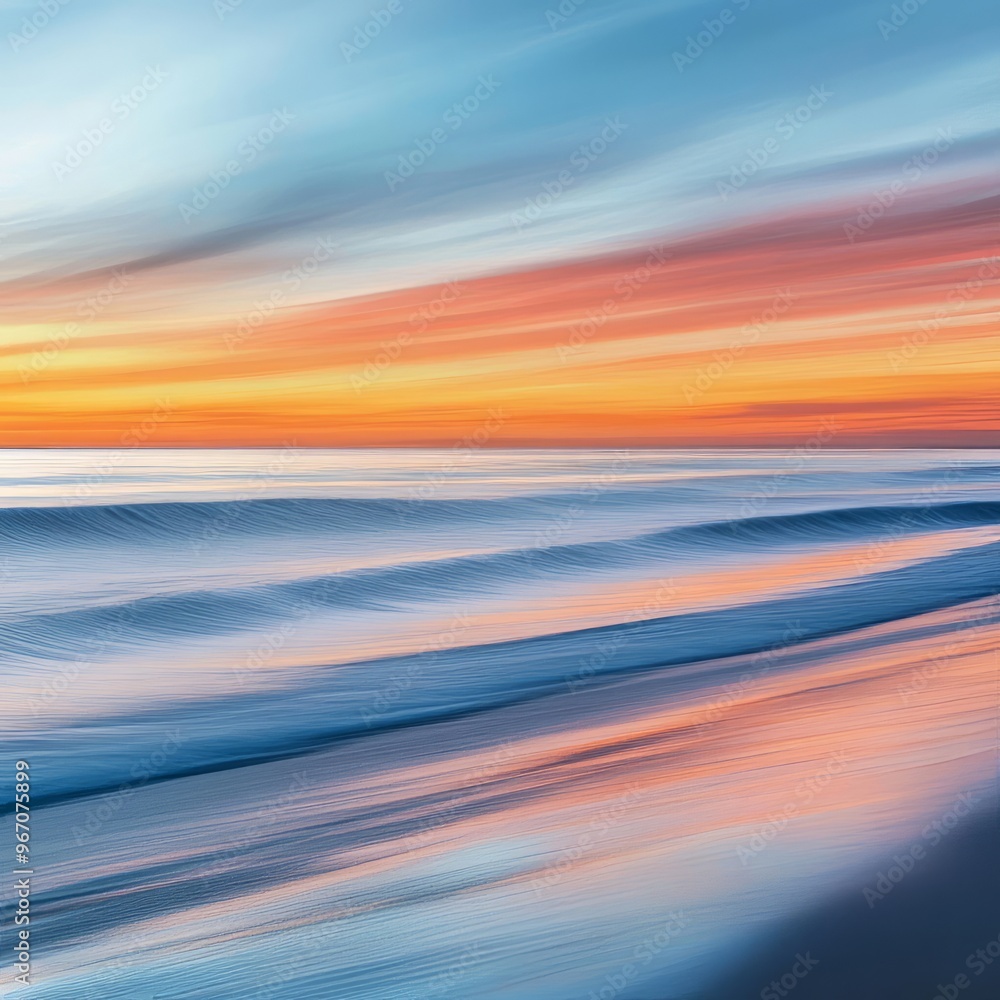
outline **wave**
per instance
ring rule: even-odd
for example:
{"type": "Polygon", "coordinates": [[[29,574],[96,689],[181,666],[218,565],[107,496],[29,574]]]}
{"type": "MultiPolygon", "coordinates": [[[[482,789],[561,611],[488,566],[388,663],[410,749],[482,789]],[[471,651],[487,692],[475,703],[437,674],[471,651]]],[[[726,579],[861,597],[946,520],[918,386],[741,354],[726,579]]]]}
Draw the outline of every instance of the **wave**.
{"type": "MultiPolygon", "coordinates": [[[[283,685],[189,703],[181,701],[119,716],[104,714],[60,733],[50,765],[49,793],[53,801],[94,792],[129,779],[128,761],[154,753],[167,717],[191,735],[162,770],[158,779],[306,752],[337,740],[500,708],[599,683],[601,679],[738,656],[750,656],[827,637],[848,634],[885,622],[898,622],[1000,594],[1000,542],[807,593],[715,611],[656,617],[634,622],[525,639],[292,671],[283,685]],[[75,745],[82,752],[94,727],[119,732],[120,745],[99,764],[77,762],[65,750],[75,745]],[[385,693],[397,691],[405,680],[404,693],[389,701],[385,693]],[[245,734],[248,724],[255,730],[249,751],[245,734]]],[[[46,760],[51,752],[42,740],[34,752],[46,760]]]]}
{"type": "MultiPolygon", "coordinates": [[[[780,551],[786,546],[881,543],[915,534],[950,531],[1000,524],[1000,503],[981,501],[907,507],[874,507],[758,517],[673,528],[610,541],[552,545],[453,558],[440,558],[394,567],[359,570],[301,580],[146,598],[68,612],[5,617],[17,624],[0,626],[0,649],[10,655],[56,654],[99,634],[106,649],[109,634],[124,645],[175,637],[227,634],[253,628],[270,628],[323,609],[341,611],[386,610],[443,604],[458,595],[495,593],[503,589],[625,570],[667,573],[676,562],[695,560],[708,564],[714,556],[780,551]]],[[[169,513],[162,524],[172,523],[169,513]]]]}

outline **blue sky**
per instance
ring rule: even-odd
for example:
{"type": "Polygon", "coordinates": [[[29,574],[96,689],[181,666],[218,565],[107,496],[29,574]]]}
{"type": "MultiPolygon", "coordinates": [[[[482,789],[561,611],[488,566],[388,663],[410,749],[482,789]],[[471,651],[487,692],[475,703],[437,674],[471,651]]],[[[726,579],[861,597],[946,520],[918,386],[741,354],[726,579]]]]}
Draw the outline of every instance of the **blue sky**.
{"type": "Polygon", "coordinates": [[[0,73],[9,101],[0,210],[7,280],[50,280],[113,265],[170,270],[170,284],[223,310],[224,287],[238,288],[308,252],[320,237],[337,240],[339,264],[302,294],[317,299],[558,261],[806,207],[863,205],[944,131],[956,137],[930,171],[911,182],[939,200],[955,182],[984,184],[997,163],[997,64],[986,2],[929,0],[893,25],[893,4],[654,0],[481,4],[411,0],[328,3],[210,0],[142,4],[51,0],[51,16],[37,3],[4,3],[0,12],[9,50],[0,73]],[[392,185],[386,176],[443,127],[447,135],[404,183],[392,185]],[[195,217],[179,211],[234,160],[241,170],[195,217]],[[449,108],[473,95],[482,77],[495,88],[455,129],[443,124],[449,108]],[[770,138],[772,150],[739,190],[718,187],[770,138]],[[616,138],[581,170],[573,152],[596,141],[609,119],[622,124],[616,138]],[[817,92],[831,95],[792,130],[776,131],[776,123],[817,92]],[[239,152],[278,112],[292,119],[249,158],[239,152]],[[110,116],[112,128],[71,170],[72,148],[110,116]],[[363,49],[354,44],[374,11],[385,21],[363,49]],[[702,51],[688,46],[706,24],[723,28],[702,51]],[[544,193],[566,169],[572,179],[549,204],[544,193]],[[128,115],[110,113],[137,86],[128,115]],[[33,15],[42,27],[29,39],[23,25],[33,15]],[[213,267],[211,292],[202,287],[207,263],[213,267]],[[528,226],[517,221],[534,204],[536,217],[528,226]],[[151,68],[163,79],[142,92],[151,68]]]}

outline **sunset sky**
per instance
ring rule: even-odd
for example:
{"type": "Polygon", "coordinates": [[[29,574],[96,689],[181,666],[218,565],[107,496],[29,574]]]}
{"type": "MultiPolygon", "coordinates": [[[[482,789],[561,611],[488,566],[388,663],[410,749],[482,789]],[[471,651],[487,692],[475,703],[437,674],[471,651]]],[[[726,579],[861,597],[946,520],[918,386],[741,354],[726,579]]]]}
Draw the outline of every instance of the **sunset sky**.
{"type": "Polygon", "coordinates": [[[566,445],[797,446],[817,437],[843,447],[1000,445],[1000,228],[998,59],[986,24],[996,11],[978,0],[903,6],[865,2],[606,0],[464,4],[453,1],[186,0],[151,6],[101,1],[42,8],[35,3],[0,3],[7,54],[0,69],[8,104],[0,166],[0,447],[339,446],[566,445]]]}

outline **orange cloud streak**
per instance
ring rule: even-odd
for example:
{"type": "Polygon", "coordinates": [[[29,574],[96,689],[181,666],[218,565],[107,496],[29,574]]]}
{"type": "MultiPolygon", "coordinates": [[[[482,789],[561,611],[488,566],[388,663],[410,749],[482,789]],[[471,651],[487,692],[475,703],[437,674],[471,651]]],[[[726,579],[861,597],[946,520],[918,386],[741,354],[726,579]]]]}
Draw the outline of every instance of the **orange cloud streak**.
{"type": "MultiPolygon", "coordinates": [[[[1000,350],[996,321],[1000,260],[995,251],[996,199],[971,202],[963,210],[931,211],[889,218],[857,243],[846,240],[841,217],[796,217],[574,263],[235,318],[226,324],[187,322],[172,330],[150,329],[148,320],[127,317],[127,289],[121,307],[67,332],[65,315],[42,326],[35,317],[5,332],[1,341],[0,446],[267,446],[294,440],[301,446],[451,445],[469,439],[490,444],[775,446],[800,443],[824,427],[836,429],[835,445],[997,445],[1000,350]]],[[[20,308],[24,292],[10,290],[7,312],[20,308]]]]}

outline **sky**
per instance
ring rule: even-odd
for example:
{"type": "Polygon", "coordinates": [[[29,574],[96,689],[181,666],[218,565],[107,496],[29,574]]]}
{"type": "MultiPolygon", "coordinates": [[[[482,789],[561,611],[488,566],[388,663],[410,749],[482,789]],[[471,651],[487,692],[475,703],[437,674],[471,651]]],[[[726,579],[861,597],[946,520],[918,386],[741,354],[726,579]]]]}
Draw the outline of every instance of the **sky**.
{"type": "Polygon", "coordinates": [[[176,0],[170,3],[0,2],[0,85],[8,96],[0,178],[0,447],[333,446],[628,446],[787,447],[996,446],[998,433],[998,160],[1000,121],[995,11],[981,0],[805,4],[788,0],[573,0],[484,4],[415,0],[322,3],[297,0],[176,0]]]}

